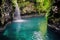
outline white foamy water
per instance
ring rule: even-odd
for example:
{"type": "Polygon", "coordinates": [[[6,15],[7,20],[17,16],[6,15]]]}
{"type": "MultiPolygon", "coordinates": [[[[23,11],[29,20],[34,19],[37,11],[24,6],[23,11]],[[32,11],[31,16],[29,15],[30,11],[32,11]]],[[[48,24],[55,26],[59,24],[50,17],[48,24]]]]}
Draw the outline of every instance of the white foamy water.
{"type": "Polygon", "coordinates": [[[26,20],[15,20],[12,22],[26,22],[26,20]]]}

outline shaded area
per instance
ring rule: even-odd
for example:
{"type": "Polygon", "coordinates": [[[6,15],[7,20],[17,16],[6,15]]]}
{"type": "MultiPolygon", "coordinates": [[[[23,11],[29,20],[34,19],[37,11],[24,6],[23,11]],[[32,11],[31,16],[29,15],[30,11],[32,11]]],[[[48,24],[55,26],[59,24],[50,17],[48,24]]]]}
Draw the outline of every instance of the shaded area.
{"type": "Polygon", "coordinates": [[[60,34],[56,33],[52,28],[48,27],[47,36],[47,40],[60,40],[60,34]]]}
{"type": "Polygon", "coordinates": [[[50,11],[50,15],[48,17],[48,23],[49,27],[51,27],[54,31],[55,32],[59,33],[60,35],[60,4],[59,6],[60,2],[59,0],[55,0],[55,2],[54,2],[50,11]]]}

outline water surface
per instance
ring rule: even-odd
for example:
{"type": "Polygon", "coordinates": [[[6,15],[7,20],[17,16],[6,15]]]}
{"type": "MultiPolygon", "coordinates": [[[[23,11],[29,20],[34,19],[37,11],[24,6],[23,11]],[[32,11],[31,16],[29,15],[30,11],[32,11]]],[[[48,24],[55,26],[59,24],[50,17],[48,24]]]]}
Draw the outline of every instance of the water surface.
{"type": "MultiPolygon", "coordinates": [[[[53,32],[51,30],[47,30],[47,27],[45,31],[43,28],[44,27],[40,27],[40,24],[43,24],[41,23],[47,20],[43,17],[33,17],[31,18],[24,19],[28,21],[23,22],[13,22],[10,24],[8,24],[3,34],[3,35],[7,37],[6,39],[9,40],[60,40],[59,37],[60,36],[58,36],[53,32]],[[39,29],[43,29],[43,31],[47,32],[46,33],[45,35],[42,35],[42,31],[39,29]]],[[[43,34],[44,34],[44,33],[43,32],[43,34]]]]}

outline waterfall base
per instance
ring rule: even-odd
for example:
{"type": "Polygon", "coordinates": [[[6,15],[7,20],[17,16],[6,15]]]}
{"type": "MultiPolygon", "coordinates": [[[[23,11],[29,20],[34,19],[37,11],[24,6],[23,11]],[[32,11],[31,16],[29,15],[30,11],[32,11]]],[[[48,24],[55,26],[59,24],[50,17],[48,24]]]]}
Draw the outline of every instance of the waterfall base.
{"type": "Polygon", "coordinates": [[[13,22],[26,22],[26,20],[25,20],[19,19],[21,20],[13,20],[13,22]]]}

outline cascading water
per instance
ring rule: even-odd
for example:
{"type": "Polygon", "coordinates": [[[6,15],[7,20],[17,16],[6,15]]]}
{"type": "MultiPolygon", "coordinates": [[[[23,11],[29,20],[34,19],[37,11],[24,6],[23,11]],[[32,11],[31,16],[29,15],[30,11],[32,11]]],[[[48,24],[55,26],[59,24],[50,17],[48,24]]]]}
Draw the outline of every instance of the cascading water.
{"type": "Polygon", "coordinates": [[[20,12],[19,8],[17,3],[16,3],[14,15],[14,19],[19,20],[17,19],[21,19],[20,12]]]}
{"type": "Polygon", "coordinates": [[[21,19],[21,14],[20,16],[21,13],[19,9],[18,4],[16,2],[15,7],[14,17],[13,20],[14,18],[13,22],[23,22],[26,21],[21,19]]]}

